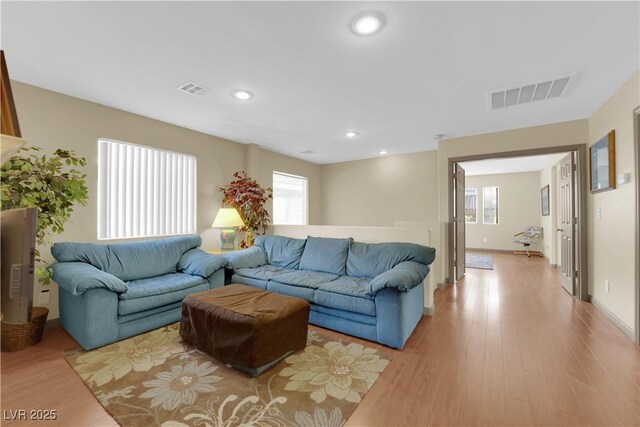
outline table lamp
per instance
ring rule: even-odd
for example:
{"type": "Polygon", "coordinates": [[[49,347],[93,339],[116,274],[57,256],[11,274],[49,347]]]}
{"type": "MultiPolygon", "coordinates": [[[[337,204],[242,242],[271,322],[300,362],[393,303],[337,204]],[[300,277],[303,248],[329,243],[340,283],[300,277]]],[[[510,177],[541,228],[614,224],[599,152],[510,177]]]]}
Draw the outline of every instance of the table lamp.
{"type": "Polygon", "coordinates": [[[228,207],[220,208],[212,224],[211,228],[218,228],[222,229],[220,236],[221,240],[221,251],[235,250],[235,227],[242,227],[245,225],[237,210],[234,208],[228,207]]]}

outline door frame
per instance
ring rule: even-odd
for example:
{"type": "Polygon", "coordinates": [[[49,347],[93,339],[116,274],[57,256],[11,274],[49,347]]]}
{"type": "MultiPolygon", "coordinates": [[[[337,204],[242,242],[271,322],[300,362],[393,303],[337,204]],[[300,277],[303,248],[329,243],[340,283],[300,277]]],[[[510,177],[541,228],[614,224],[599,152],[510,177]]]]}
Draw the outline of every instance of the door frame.
{"type": "Polygon", "coordinates": [[[639,179],[640,168],[640,105],[633,110],[634,138],[635,164],[636,205],[636,214],[635,257],[635,290],[636,296],[635,313],[636,317],[635,334],[635,342],[640,345],[640,262],[638,259],[640,256],[640,177],[639,179]]]}
{"type": "Polygon", "coordinates": [[[584,301],[589,301],[588,283],[588,251],[587,196],[588,190],[587,185],[588,181],[587,144],[581,144],[565,145],[512,151],[498,152],[448,158],[448,188],[449,210],[448,221],[449,225],[448,264],[449,279],[446,281],[451,284],[454,277],[453,264],[455,245],[455,241],[453,221],[453,203],[454,191],[453,182],[454,164],[466,161],[528,156],[569,152],[576,152],[576,172],[575,201],[576,215],[578,222],[576,236],[576,263],[577,297],[584,301]]]}

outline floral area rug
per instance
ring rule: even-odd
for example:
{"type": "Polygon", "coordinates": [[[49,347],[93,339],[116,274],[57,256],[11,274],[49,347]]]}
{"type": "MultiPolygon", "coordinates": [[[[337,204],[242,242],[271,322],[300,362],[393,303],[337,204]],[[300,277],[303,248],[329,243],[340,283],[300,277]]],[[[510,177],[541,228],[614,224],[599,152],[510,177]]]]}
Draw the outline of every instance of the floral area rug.
{"type": "Polygon", "coordinates": [[[179,324],[174,324],[91,351],[73,350],[65,355],[66,359],[107,411],[123,426],[151,426],[174,427],[197,426],[227,427],[244,426],[270,426],[333,427],[342,426],[388,364],[391,357],[359,344],[332,340],[314,331],[309,331],[306,349],[288,357],[258,377],[253,378],[182,342],[178,334],[179,324]]]}

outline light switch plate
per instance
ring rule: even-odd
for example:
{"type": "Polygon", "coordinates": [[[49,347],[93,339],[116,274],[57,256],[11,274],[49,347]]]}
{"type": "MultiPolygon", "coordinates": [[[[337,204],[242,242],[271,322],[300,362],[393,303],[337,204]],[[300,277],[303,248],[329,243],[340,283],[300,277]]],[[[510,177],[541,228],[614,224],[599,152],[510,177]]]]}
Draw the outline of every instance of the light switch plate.
{"type": "Polygon", "coordinates": [[[595,215],[596,219],[601,219],[601,208],[596,208],[595,215]]]}
{"type": "Polygon", "coordinates": [[[625,184],[630,182],[631,180],[631,174],[629,173],[622,173],[617,175],[617,184],[625,184]]]}

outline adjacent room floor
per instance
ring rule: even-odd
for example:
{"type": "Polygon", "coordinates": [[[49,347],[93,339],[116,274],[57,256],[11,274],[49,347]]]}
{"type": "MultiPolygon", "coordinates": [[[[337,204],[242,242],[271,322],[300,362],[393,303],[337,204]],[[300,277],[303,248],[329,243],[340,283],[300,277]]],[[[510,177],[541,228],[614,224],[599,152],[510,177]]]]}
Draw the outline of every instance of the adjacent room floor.
{"type": "MultiPolygon", "coordinates": [[[[436,297],[436,314],[432,317],[424,317],[402,352],[393,352],[394,359],[347,423],[348,426],[495,425],[640,425],[640,349],[591,305],[573,299],[559,286],[559,274],[542,259],[494,253],[494,270],[468,269],[466,277],[456,285],[438,291],[436,297]]],[[[62,352],[78,345],[59,327],[47,331],[43,343],[17,353],[2,353],[2,409],[57,409],[58,421],[32,423],[41,425],[88,426],[117,426],[62,357],[62,352]]],[[[2,425],[19,425],[5,421],[2,425]]]]}

